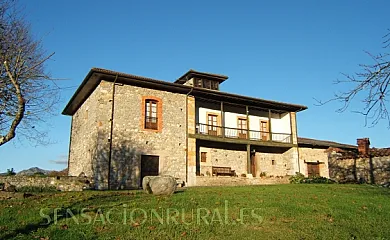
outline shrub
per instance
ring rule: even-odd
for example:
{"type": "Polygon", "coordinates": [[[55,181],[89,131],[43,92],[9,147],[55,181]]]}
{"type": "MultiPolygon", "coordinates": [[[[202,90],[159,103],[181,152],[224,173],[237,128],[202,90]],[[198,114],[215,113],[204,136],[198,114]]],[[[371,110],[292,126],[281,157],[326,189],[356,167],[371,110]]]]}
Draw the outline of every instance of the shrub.
{"type": "Polygon", "coordinates": [[[302,180],[306,178],[305,177],[302,173],[296,172],[297,173],[289,178],[290,183],[301,183],[302,180]]]}
{"type": "Polygon", "coordinates": [[[334,180],[319,176],[311,177],[306,178],[303,174],[299,173],[296,173],[296,175],[290,177],[290,183],[296,183],[294,184],[303,183],[318,183],[331,184],[336,183],[334,180]]]}
{"type": "Polygon", "coordinates": [[[261,172],[260,175],[260,177],[266,177],[266,172],[261,172]]]}
{"type": "Polygon", "coordinates": [[[18,193],[19,192],[26,192],[30,193],[35,192],[54,192],[58,191],[55,186],[42,187],[36,186],[24,186],[17,188],[18,193]]]}

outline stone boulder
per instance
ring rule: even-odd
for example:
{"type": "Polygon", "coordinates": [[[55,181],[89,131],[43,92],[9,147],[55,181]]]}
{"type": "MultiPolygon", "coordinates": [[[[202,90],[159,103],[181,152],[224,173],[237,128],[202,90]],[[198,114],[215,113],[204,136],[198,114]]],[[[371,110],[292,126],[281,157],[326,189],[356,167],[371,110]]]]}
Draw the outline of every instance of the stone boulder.
{"type": "Polygon", "coordinates": [[[150,185],[150,181],[157,176],[145,176],[142,180],[142,187],[145,193],[150,194],[152,194],[152,191],[150,185]]]}
{"type": "Polygon", "coordinates": [[[148,176],[144,178],[142,183],[144,191],[150,194],[157,195],[171,195],[176,191],[176,187],[177,183],[175,178],[171,176],[148,176]]]}
{"type": "Polygon", "coordinates": [[[7,182],[5,183],[4,184],[4,191],[9,192],[16,192],[16,186],[13,185],[7,182]]]}

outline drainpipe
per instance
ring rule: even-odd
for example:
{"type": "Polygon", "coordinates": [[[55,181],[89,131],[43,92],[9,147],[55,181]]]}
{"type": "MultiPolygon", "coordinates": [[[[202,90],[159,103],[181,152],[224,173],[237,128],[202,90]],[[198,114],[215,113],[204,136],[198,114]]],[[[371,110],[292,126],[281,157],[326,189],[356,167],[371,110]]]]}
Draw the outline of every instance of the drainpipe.
{"type": "Polygon", "coordinates": [[[193,89],[193,86],[190,91],[186,94],[186,106],[185,110],[186,112],[186,182],[188,185],[188,135],[189,137],[188,128],[188,96],[192,93],[193,89]]]}
{"type": "Polygon", "coordinates": [[[118,76],[117,74],[116,76],[112,86],[112,96],[111,100],[112,104],[111,112],[110,131],[110,136],[109,134],[110,139],[109,146],[108,165],[108,190],[110,190],[111,178],[110,179],[111,172],[112,150],[112,146],[113,138],[112,140],[113,132],[114,113],[114,104],[115,90],[115,86],[118,76]]]}

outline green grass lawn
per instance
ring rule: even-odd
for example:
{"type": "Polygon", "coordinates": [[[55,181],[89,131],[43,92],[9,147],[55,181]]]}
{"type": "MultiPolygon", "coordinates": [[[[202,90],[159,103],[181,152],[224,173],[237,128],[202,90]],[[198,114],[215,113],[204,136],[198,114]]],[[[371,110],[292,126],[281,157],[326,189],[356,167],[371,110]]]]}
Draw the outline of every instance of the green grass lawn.
{"type": "Polygon", "coordinates": [[[46,193],[19,200],[0,200],[0,239],[202,239],[390,239],[390,190],[367,185],[332,185],[300,184],[291,185],[193,188],[177,193],[170,197],[158,197],[147,195],[140,191],[110,191],[100,192],[94,191],[63,193],[46,193]]]}

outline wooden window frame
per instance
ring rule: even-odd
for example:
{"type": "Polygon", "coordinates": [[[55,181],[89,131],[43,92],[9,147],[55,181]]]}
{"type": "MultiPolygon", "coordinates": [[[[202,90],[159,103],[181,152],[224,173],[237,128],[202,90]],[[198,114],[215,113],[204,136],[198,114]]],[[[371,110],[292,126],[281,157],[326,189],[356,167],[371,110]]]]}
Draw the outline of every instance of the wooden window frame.
{"type": "Polygon", "coordinates": [[[207,128],[206,126],[207,132],[208,135],[216,136],[220,136],[223,130],[222,131],[221,120],[220,113],[211,112],[207,112],[206,115],[206,122],[207,128]],[[210,129],[209,122],[209,116],[211,115],[216,116],[217,118],[217,125],[215,125],[216,127],[216,135],[214,134],[209,134],[210,129]]]}
{"type": "Polygon", "coordinates": [[[207,162],[207,152],[201,152],[201,162],[207,162]]]}
{"type": "Polygon", "coordinates": [[[266,141],[270,140],[270,133],[271,135],[270,131],[269,126],[269,121],[267,120],[260,119],[260,140],[266,141]],[[262,131],[262,123],[266,123],[267,125],[267,132],[262,131]]]}
{"type": "Polygon", "coordinates": [[[146,131],[157,132],[161,132],[163,124],[162,109],[163,104],[162,99],[154,96],[144,96],[142,97],[141,112],[141,129],[146,131]],[[156,102],[157,106],[156,107],[157,123],[157,127],[156,129],[148,128],[146,125],[146,105],[147,101],[151,101],[156,102]]]}
{"type": "Polygon", "coordinates": [[[237,116],[237,137],[241,139],[247,139],[248,137],[248,121],[247,117],[237,116]],[[244,120],[245,120],[245,128],[241,128],[242,124],[239,123],[244,120]]]}

